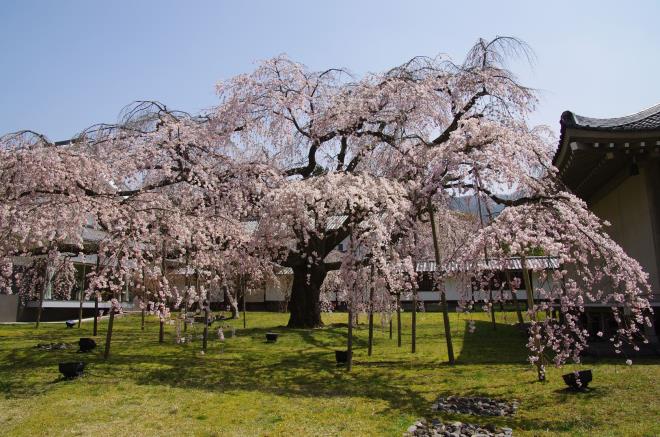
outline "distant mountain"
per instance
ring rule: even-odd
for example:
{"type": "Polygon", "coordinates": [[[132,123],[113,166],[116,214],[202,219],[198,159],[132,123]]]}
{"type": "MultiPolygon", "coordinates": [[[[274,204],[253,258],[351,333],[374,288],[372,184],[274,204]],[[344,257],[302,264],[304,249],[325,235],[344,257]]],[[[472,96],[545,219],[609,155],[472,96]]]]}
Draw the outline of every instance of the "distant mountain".
{"type": "MultiPolygon", "coordinates": [[[[479,203],[475,196],[462,196],[453,198],[450,204],[450,209],[471,214],[478,217],[480,212],[479,209],[479,203]]],[[[489,199],[481,199],[481,215],[486,221],[491,220],[498,216],[506,206],[497,203],[489,199]]],[[[515,193],[510,194],[501,194],[500,197],[506,199],[514,199],[519,196],[515,193]]]]}

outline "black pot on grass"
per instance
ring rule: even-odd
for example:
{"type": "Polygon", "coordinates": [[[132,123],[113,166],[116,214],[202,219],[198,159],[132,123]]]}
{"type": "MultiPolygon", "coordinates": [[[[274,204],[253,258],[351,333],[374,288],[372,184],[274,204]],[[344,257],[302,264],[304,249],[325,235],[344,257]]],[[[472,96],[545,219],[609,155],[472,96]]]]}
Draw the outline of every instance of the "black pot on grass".
{"type": "Polygon", "coordinates": [[[277,341],[279,335],[278,333],[268,332],[265,335],[268,343],[273,343],[277,341]]]}
{"type": "Polygon", "coordinates": [[[592,372],[590,369],[570,373],[563,375],[563,379],[567,386],[575,390],[579,390],[587,388],[588,384],[592,381],[592,372]]]}
{"type": "Polygon", "coordinates": [[[343,365],[347,363],[348,361],[349,355],[349,351],[345,350],[336,350],[335,353],[336,361],[338,365],[343,365]]]}
{"type": "Polygon", "coordinates": [[[91,338],[80,338],[78,344],[79,344],[80,352],[89,352],[93,350],[97,345],[95,341],[91,338]]]}
{"type": "Polygon", "coordinates": [[[85,364],[84,362],[60,362],[59,365],[59,371],[63,374],[66,379],[74,378],[82,375],[84,370],[85,364]]]}
{"type": "Polygon", "coordinates": [[[66,320],[65,323],[67,328],[73,328],[77,323],[77,321],[73,320],[66,320]]]}

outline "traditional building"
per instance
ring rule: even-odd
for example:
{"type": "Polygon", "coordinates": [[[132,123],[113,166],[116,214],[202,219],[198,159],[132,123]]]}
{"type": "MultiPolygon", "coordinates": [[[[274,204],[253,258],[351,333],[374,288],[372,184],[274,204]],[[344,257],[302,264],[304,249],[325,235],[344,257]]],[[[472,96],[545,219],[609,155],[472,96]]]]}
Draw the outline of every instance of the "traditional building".
{"type": "MultiPolygon", "coordinates": [[[[70,319],[77,319],[81,308],[83,317],[93,317],[96,307],[103,315],[109,311],[111,304],[107,299],[102,299],[97,303],[84,294],[89,282],[88,274],[94,270],[97,264],[97,254],[83,255],[67,252],[62,252],[61,256],[66,257],[72,262],[76,270],[76,279],[69,296],[58,296],[53,293],[53,277],[52,266],[47,267],[46,274],[47,279],[42,303],[36,298],[22,300],[17,288],[13,287],[13,294],[0,294],[0,323],[9,323],[19,321],[25,322],[37,320],[38,307],[42,307],[41,321],[58,321],[70,319]]],[[[97,230],[91,224],[81,229],[84,244],[88,252],[93,252],[104,235],[102,231],[97,230]]],[[[133,290],[128,285],[118,297],[125,309],[132,309],[133,290]]],[[[14,270],[19,272],[32,261],[29,257],[13,257],[14,270]]],[[[102,265],[105,261],[103,256],[99,259],[102,265]]]]}
{"type": "MultiPolygon", "coordinates": [[[[553,160],[566,187],[585,201],[592,212],[611,223],[608,233],[627,253],[638,261],[649,275],[652,294],[649,298],[654,306],[656,326],[654,330],[648,330],[647,335],[657,342],[660,306],[660,104],[635,114],[617,118],[601,119],[581,116],[567,110],[561,117],[561,130],[559,146],[553,160]]],[[[613,328],[608,309],[591,305],[586,322],[589,330],[606,332],[613,328]]]]}

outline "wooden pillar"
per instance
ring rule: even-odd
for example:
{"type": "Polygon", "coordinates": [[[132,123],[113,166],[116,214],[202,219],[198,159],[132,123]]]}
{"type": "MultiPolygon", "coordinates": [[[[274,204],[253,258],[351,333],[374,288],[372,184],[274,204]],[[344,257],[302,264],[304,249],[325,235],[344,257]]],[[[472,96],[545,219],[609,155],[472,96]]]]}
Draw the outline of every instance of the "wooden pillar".
{"type": "Polygon", "coordinates": [[[369,329],[368,338],[368,356],[372,356],[373,342],[373,334],[374,300],[375,285],[374,282],[374,267],[372,264],[371,268],[370,277],[369,304],[369,308],[368,331],[369,329]]]}
{"type": "Polygon", "coordinates": [[[347,348],[347,371],[352,371],[352,362],[353,340],[353,319],[352,321],[353,315],[352,306],[350,302],[350,298],[349,296],[348,311],[348,325],[347,348]]]}
{"type": "Polygon", "coordinates": [[[413,291],[413,299],[412,303],[413,307],[411,317],[411,353],[416,353],[416,329],[417,307],[417,291],[416,287],[413,291]]]}
{"type": "Polygon", "coordinates": [[[243,318],[243,328],[246,329],[246,299],[247,279],[245,275],[241,275],[241,280],[242,294],[243,300],[242,304],[243,318]]]}
{"type": "Polygon", "coordinates": [[[505,272],[507,282],[508,282],[513,301],[514,301],[515,308],[519,325],[522,325],[524,322],[520,306],[519,300],[518,300],[516,291],[513,288],[511,277],[509,269],[506,269],[505,272]]]}
{"type": "Polygon", "coordinates": [[[82,262],[83,260],[82,267],[82,275],[80,287],[79,306],[79,310],[78,327],[80,329],[83,316],[83,307],[85,287],[84,285],[85,283],[86,268],[85,259],[83,254],[82,262]]]}
{"type": "Polygon", "coordinates": [[[397,347],[401,347],[402,345],[402,337],[401,316],[401,310],[400,293],[397,293],[396,309],[397,317],[397,347]]]}
{"type": "Polygon", "coordinates": [[[145,308],[144,308],[146,301],[147,292],[146,273],[144,266],[142,269],[143,287],[142,305],[141,312],[141,330],[144,331],[145,329],[145,308]]]}
{"type": "MultiPolygon", "coordinates": [[[[166,278],[166,258],[167,252],[165,239],[162,243],[161,266],[161,274],[163,278],[166,278]]],[[[162,310],[159,319],[159,343],[164,343],[164,321],[162,315],[162,310]]],[[[163,301],[160,305],[166,305],[163,301]]]]}
{"type": "MultiPolygon", "coordinates": [[[[523,278],[526,290],[528,310],[530,317],[533,321],[537,321],[536,313],[534,306],[533,286],[532,285],[530,276],[526,266],[526,258],[522,254],[521,259],[523,278]]],[[[538,381],[545,382],[545,375],[543,358],[540,354],[536,362],[538,381]]],[[[534,341],[536,349],[540,349],[540,340],[535,338],[534,341]]]]}
{"type": "Polygon", "coordinates": [[[489,284],[489,296],[491,319],[492,324],[492,328],[494,331],[497,330],[497,327],[495,315],[495,307],[493,297],[492,287],[489,284]]]}
{"type": "Polygon", "coordinates": [[[38,309],[37,316],[36,324],[36,328],[39,328],[41,320],[43,309],[43,304],[46,292],[50,282],[49,267],[49,262],[47,257],[46,259],[44,275],[44,283],[41,289],[38,309]]]}
{"type": "MultiPolygon", "coordinates": [[[[446,300],[446,293],[444,287],[441,287],[440,293],[443,316],[443,321],[447,346],[448,360],[450,365],[454,365],[455,361],[451,332],[447,301],[446,300]]],[[[436,265],[436,272],[440,271],[441,256],[440,251],[438,235],[437,224],[435,220],[434,206],[430,198],[428,202],[428,207],[431,225],[436,265]]]]}
{"type": "MultiPolygon", "coordinates": [[[[93,332],[93,336],[97,336],[98,332],[98,324],[99,302],[99,292],[96,286],[94,289],[94,294],[95,298],[94,303],[94,311],[93,332]]],[[[97,258],[95,268],[96,277],[98,278],[100,267],[100,253],[101,252],[97,253],[97,258]]]]}

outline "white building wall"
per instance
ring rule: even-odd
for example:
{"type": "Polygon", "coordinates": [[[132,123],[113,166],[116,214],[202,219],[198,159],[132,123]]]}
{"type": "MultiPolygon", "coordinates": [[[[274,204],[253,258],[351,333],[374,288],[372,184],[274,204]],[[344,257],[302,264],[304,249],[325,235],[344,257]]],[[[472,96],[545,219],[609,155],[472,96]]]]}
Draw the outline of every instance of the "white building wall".
{"type": "MultiPolygon", "coordinates": [[[[290,275],[278,275],[276,280],[268,280],[264,286],[251,288],[248,292],[246,302],[250,303],[273,302],[284,302],[286,295],[290,296],[293,277],[290,275]]],[[[455,301],[464,300],[466,297],[463,286],[459,278],[448,278],[445,282],[446,299],[449,301],[455,301]]],[[[437,291],[430,291],[420,290],[418,293],[418,300],[436,302],[440,301],[440,293],[437,291]]],[[[538,277],[538,274],[533,273],[533,286],[536,291],[541,287],[548,288],[548,284],[542,284],[538,277]]],[[[526,293],[523,289],[516,292],[518,299],[522,300],[526,300],[526,293]]],[[[401,301],[408,302],[412,300],[412,295],[402,295],[401,301]]],[[[475,298],[480,300],[487,297],[487,293],[481,295],[475,292],[475,298]]],[[[539,298],[540,293],[535,291],[535,298],[539,298]]],[[[505,297],[509,298],[508,290],[505,297]]],[[[331,300],[337,300],[334,295],[331,300]]]]}
{"type": "MultiPolygon", "coordinates": [[[[451,277],[445,280],[445,292],[447,301],[456,301],[463,300],[471,296],[468,288],[467,295],[465,285],[461,279],[457,277],[451,277]]],[[[537,273],[532,273],[532,281],[535,292],[534,294],[535,298],[540,298],[540,288],[549,289],[549,284],[541,282],[537,273]]],[[[426,301],[440,301],[440,293],[436,291],[418,291],[418,299],[426,301]]],[[[517,290],[516,293],[518,299],[522,300],[526,299],[526,294],[525,290],[517,290]]],[[[475,292],[474,297],[478,300],[482,300],[488,297],[488,293],[481,293],[475,292]]],[[[408,301],[413,298],[405,297],[402,301],[408,301]]],[[[509,293],[507,289],[505,296],[509,298],[509,293]]]]}
{"type": "Polygon", "coordinates": [[[282,301],[286,300],[286,296],[290,296],[293,279],[293,275],[277,275],[276,279],[267,281],[265,297],[267,301],[282,301]]]}

